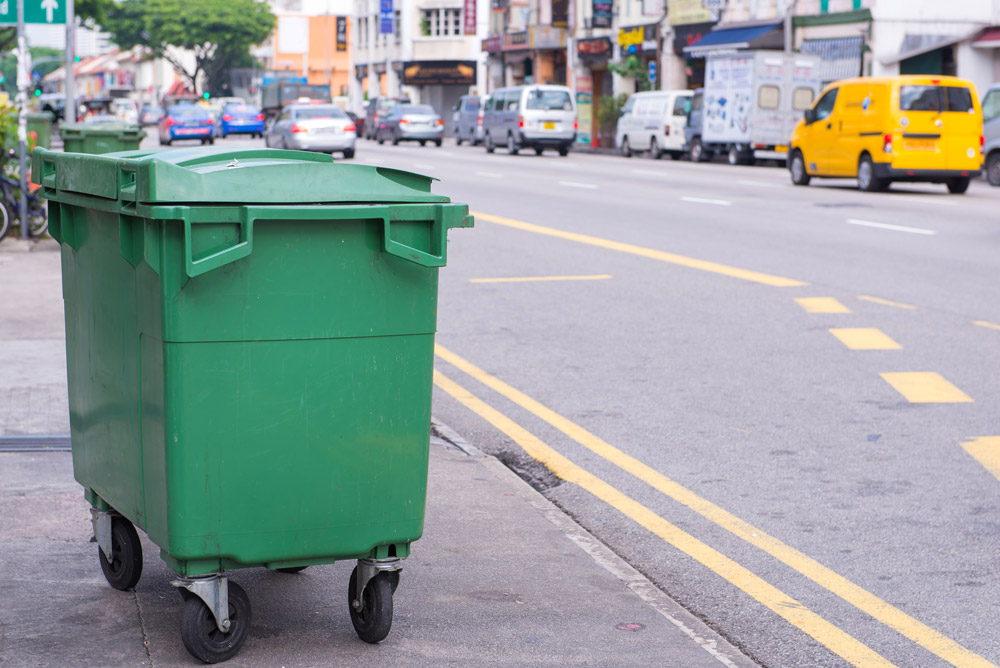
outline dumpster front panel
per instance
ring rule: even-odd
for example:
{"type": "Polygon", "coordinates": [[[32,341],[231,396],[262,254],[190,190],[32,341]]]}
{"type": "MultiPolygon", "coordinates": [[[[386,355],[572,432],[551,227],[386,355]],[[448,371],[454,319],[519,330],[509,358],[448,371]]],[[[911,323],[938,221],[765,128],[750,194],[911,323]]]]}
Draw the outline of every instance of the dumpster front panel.
{"type": "MultiPolygon", "coordinates": [[[[434,335],[423,335],[286,341],[165,344],[166,404],[169,408],[164,444],[166,499],[150,499],[151,507],[163,504],[167,513],[166,534],[150,524],[149,534],[170,556],[179,559],[223,558],[245,564],[324,557],[343,558],[364,556],[379,544],[411,542],[421,535],[425,508],[434,335]]],[[[162,456],[150,453],[151,462],[162,456]]]]}

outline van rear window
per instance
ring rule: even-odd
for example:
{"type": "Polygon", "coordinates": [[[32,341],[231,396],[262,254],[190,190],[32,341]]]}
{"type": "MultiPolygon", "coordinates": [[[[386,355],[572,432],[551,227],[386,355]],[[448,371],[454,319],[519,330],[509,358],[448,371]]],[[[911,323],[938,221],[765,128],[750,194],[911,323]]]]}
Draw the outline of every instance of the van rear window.
{"type": "Polygon", "coordinates": [[[968,113],[973,109],[972,95],[969,89],[964,87],[925,85],[900,86],[900,102],[899,106],[901,111],[963,112],[968,113]]]}
{"type": "Polygon", "coordinates": [[[565,91],[555,90],[534,90],[527,95],[526,109],[533,110],[572,110],[572,103],[569,93],[565,91]]]}

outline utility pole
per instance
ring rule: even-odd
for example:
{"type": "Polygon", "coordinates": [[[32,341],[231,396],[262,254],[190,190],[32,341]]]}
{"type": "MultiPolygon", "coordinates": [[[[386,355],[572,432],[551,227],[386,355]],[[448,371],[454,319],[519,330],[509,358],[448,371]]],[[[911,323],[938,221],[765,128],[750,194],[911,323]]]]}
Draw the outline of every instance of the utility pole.
{"type": "Polygon", "coordinates": [[[18,132],[18,146],[20,169],[19,185],[20,193],[20,222],[21,238],[25,240],[29,239],[29,233],[27,217],[27,177],[26,154],[27,137],[25,107],[27,103],[27,88],[31,79],[30,74],[30,55],[28,51],[25,33],[24,0],[17,0],[17,33],[18,55],[17,82],[18,132]]]}
{"type": "Polygon", "coordinates": [[[784,15],[783,35],[784,39],[784,52],[786,55],[792,53],[793,37],[792,33],[793,29],[793,22],[792,18],[793,8],[795,4],[795,0],[786,0],[786,5],[784,15]]]}
{"type": "Polygon", "coordinates": [[[75,85],[75,30],[76,26],[75,13],[75,0],[67,0],[65,65],[65,80],[64,84],[65,96],[63,122],[72,123],[76,121],[75,85]]]}

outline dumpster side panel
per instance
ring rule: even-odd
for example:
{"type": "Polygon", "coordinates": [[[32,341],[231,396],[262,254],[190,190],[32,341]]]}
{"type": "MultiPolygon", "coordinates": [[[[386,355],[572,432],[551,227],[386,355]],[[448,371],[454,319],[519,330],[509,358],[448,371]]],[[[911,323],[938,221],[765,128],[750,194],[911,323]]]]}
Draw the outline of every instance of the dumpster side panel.
{"type": "Polygon", "coordinates": [[[73,245],[62,243],[63,288],[67,337],[67,366],[75,478],[84,486],[94,490],[115,509],[141,527],[145,523],[141,480],[142,464],[139,416],[139,366],[134,269],[121,255],[117,214],[61,204],[63,238],[73,239],[73,245]]]}
{"type": "Polygon", "coordinates": [[[325,557],[344,558],[367,556],[376,545],[414,541],[422,534],[426,492],[433,351],[433,334],[401,336],[285,341],[165,344],[167,388],[166,469],[169,540],[160,546],[176,559],[226,558],[244,564],[325,557]]]}

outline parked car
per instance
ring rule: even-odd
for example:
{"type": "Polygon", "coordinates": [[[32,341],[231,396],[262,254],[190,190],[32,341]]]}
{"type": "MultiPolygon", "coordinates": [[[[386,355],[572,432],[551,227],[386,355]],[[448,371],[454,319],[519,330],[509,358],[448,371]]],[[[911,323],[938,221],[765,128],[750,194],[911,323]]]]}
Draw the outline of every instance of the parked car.
{"type": "Polygon", "coordinates": [[[344,110],[334,104],[295,104],[286,106],[278,117],[264,133],[265,145],[271,147],[300,150],[317,151],[332,153],[341,151],[346,159],[353,158],[355,153],[356,127],[344,110]]]}
{"type": "Polygon", "coordinates": [[[120,98],[112,100],[110,107],[111,114],[127,124],[132,125],[139,125],[139,112],[138,107],[132,99],[120,98]]]}
{"type": "Polygon", "coordinates": [[[380,119],[384,119],[392,108],[400,104],[407,104],[412,101],[407,97],[394,97],[380,96],[370,100],[367,106],[364,126],[366,139],[376,139],[379,128],[380,119]]]}
{"type": "Polygon", "coordinates": [[[249,134],[253,137],[262,137],[265,129],[265,117],[261,109],[255,106],[238,103],[224,106],[221,114],[217,119],[214,126],[215,130],[215,136],[225,138],[231,134],[249,134]]]}
{"type": "Polygon", "coordinates": [[[714,151],[703,146],[702,137],[703,110],[704,88],[698,88],[692,94],[689,112],[684,127],[685,138],[684,151],[692,162],[699,162],[710,161],[714,156],[714,151]]]}
{"type": "Polygon", "coordinates": [[[869,191],[886,190],[893,181],[946,183],[950,193],[961,194],[967,190],[971,178],[979,173],[983,163],[983,116],[974,85],[971,81],[949,76],[910,75],[884,78],[860,78],[837,81],[827,86],[796,127],[791,137],[790,172],[794,185],[807,185],[812,177],[856,177],[859,189],[869,191]]]}
{"type": "Polygon", "coordinates": [[[575,140],[577,127],[576,108],[572,91],[565,86],[549,85],[525,85],[509,88],[499,89],[492,94],[484,107],[483,119],[484,145],[487,153],[493,153],[497,145],[506,145],[509,153],[516,155],[521,148],[533,148],[538,156],[547,148],[556,148],[561,156],[566,156],[575,140]]]}
{"type": "Polygon", "coordinates": [[[463,141],[467,141],[474,146],[481,142],[483,138],[483,97],[474,95],[466,95],[461,97],[454,109],[456,117],[455,132],[456,144],[461,145],[463,141]]]}
{"type": "Polygon", "coordinates": [[[982,102],[984,150],[986,177],[991,185],[1000,187],[1000,85],[995,85],[987,91],[982,102]]]}
{"type": "Polygon", "coordinates": [[[441,147],[444,129],[444,121],[430,105],[408,104],[399,104],[392,109],[380,124],[377,138],[379,145],[388,139],[394,146],[403,141],[418,141],[423,147],[429,141],[434,142],[436,146],[441,147]]]}
{"type": "Polygon", "coordinates": [[[364,136],[367,128],[365,120],[366,119],[351,111],[346,111],[349,118],[354,122],[356,129],[356,136],[364,136]]]}
{"type": "Polygon", "coordinates": [[[170,107],[159,123],[159,144],[164,145],[169,145],[175,140],[198,139],[203,144],[213,144],[213,121],[208,111],[199,105],[181,105],[170,107]]]}
{"type": "Polygon", "coordinates": [[[636,93],[629,97],[617,122],[615,144],[624,156],[630,157],[637,152],[648,152],[655,159],[659,159],[666,152],[674,159],[679,159],[683,154],[685,142],[684,130],[691,106],[692,90],[675,90],[671,91],[651,91],[636,93]]]}
{"type": "Polygon", "coordinates": [[[164,115],[164,110],[157,105],[150,105],[148,104],[143,106],[140,112],[140,125],[145,126],[157,125],[164,115]]]}

